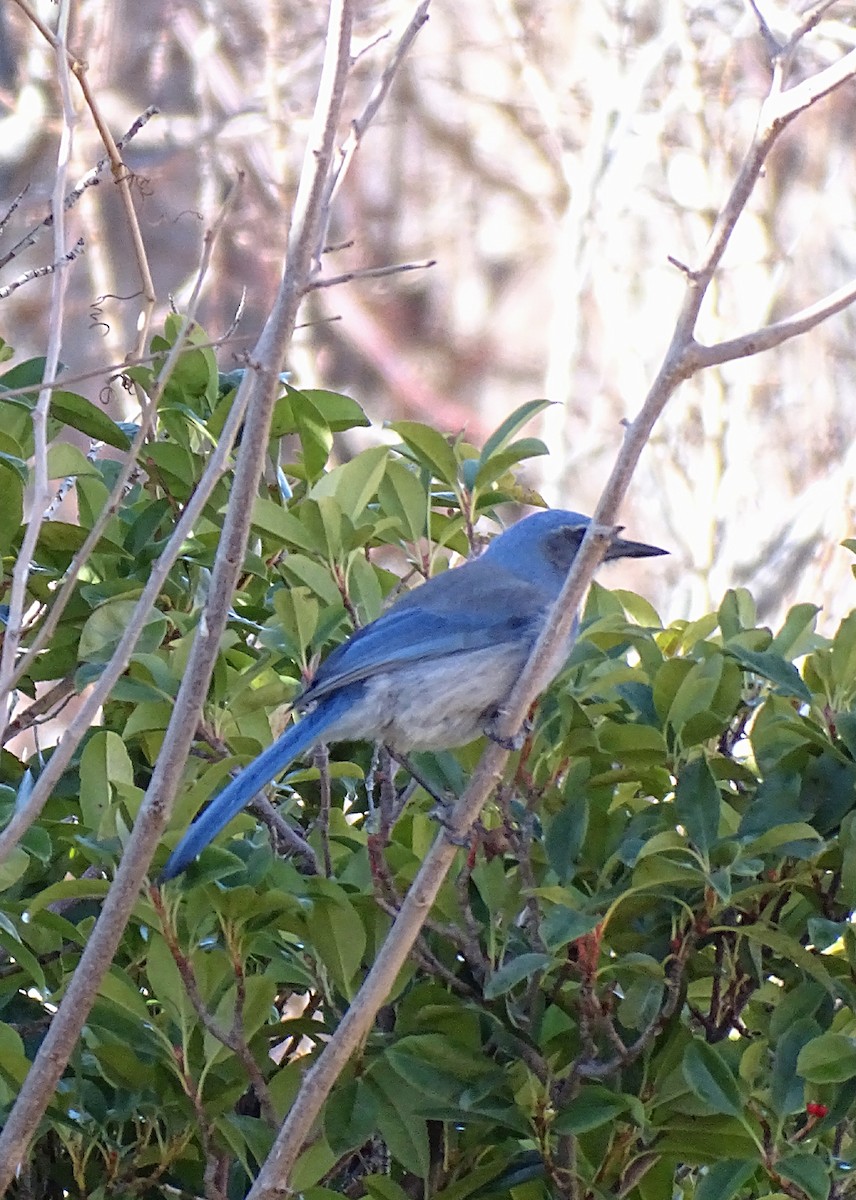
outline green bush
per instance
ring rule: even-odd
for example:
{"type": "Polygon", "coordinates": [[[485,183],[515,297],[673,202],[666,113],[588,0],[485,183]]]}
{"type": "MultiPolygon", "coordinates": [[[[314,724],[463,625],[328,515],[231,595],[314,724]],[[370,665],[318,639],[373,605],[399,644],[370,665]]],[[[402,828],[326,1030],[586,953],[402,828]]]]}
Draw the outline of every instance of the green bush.
{"type": "MultiPolygon", "coordinates": [[[[337,1084],[292,1185],[309,1196],[470,1197],[622,1196],[637,1199],[848,1195],[856,1074],[856,945],[849,917],[856,901],[856,613],[830,639],[816,634],[816,607],[798,604],[775,632],[759,625],[747,591],[727,592],[717,612],[666,627],[641,597],[593,585],[569,665],[540,705],[533,730],[453,871],[370,1038],[337,1084]]],[[[304,1073],[351,1001],[437,828],[436,800],[362,744],[294,765],[274,789],[290,838],[249,812],[239,817],[178,883],[143,894],[17,1187],[20,1197],[245,1194],[304,1073]]],[[[334,434],[369,423],[355,401],[332,392],[286,387],[275,411],[270,469],[253,511],[253,540],[160,865],[198,808],[282,729],[286,707],[323,653],[382,608],[386,596],[472,549],[475,520],[505,502],[535,502],[514,471],[545,447],[518,434],[542,404],[519,409],[480,450],[411,421],[392,424],[395,445],[376,445],[333,467],[334,434]]],[[[174,565],[123,676],[22,846],[0,867],[0,1107],[8,1111],[78,959],[157,760],[203,602],[231,485],[223,477],[174,565]]],[[[54,710],[99,677],[216,441],[235,394],[197,330],[159,403],[156,432],[79,578],[56,629],[18,684],[22,696],[55,695],[54,710]]],[[[50,476],[72,479],[78,519],[47,521],[36,544],[25,647],[39,634],[69,563],[106,502],[135,429],[117,425],[85,398],[61,391],[50,408],[50,476]],[[69,427],[105,444],[89,456],[62,439],[69,427]]],[[[39,383],[42,363],[33,360],[0,377],[0,503],[15,519],[0,526],[7,579],[18,549],[35,396],[2,393],[39,383]]],[[[459,792],[481,751],[477,744],[458,753],[416,756],[437,791],[459,792]]],[[[4,823],[43,765],[39,753],[26,761],[3,751],[0,817],[4,823]]],[[[166,352],[181,325],[173,318],[152,349],[166,352]]],[[[151,392],[158,364],[127,373],[151,392]]]]}

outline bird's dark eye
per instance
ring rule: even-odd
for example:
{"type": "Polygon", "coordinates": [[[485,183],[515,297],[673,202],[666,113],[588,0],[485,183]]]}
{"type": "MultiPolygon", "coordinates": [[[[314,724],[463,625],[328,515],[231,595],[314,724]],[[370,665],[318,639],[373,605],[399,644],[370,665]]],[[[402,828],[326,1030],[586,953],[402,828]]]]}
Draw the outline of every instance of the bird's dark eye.
{"type": "Polygon", "coordinates": [[[562,572],[567,572],[584,535],[585,530],[581,527],[564,526],[548,536],[546,550],[548,560],[562,572]]]}

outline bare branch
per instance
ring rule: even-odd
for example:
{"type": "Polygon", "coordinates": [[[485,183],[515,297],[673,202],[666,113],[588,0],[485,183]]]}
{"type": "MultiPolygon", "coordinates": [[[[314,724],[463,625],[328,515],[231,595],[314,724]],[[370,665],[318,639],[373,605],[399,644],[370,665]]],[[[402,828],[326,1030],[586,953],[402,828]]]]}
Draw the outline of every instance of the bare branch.
{"type": "Polygon", "coordinates": [[[202,1025],[212,1036],[238,1058],[245,1071],[257,1098],[265,1120],[273,1127],[278,1123],[268,1087],[246,1040],[243,1023],[243,1012],[246,992],[243,967],[233,945],[227,938],[237,989],[235,1009],[231,1027],[227,1028],[221,1024],[207,1006],[200,990],[192,962],[184,953],[179,945],[176,933],[157,888],[151,888],[149,896],[161,922],[161,933],[181,977],[185,990],[202,1025]]]}
{"type": "Polygon", "coordinates": [[[430,268],[436,265],[436,260],[432,259],[418,262],[395,264],[383,267],[358,269],[335,276],[330,277],[313,279],[308,290],[331,287],[363,279],[374,278],[380,278],[416,270],[422,270],[430,268]]]}
{"type": "MultiPolygon", "coordinates": [[[[64,198],[63,208],[66,212],[75,205],[87,189],[100,183],[100,178],[109,162],[109,158],[105,156],[96,163],[64,198]]],[[[0,269],[9,263],[20,251],[33,245],[42,231],[51,227],[54,221],[53,209],[43,220],[16,243],[0,259],[0,269]]],[[[154,106],[150,106],[137,119],[122,138],[117,141],[116,146],[119,151],[131,140],[158,111],[154,106]]],[[[27,189],[23,189],[10,207],[0,224],[0,233],[20,202],[27,189]]],[[[41,273],[46,273],[45,269],[40,269],[41,273]]],[[[0,290],[0,299],[4,295],[0,290]]]]}
{"type": "MultiPolygon", "coordinates": [[[[2,235],[5,228],[11,218],[14,214],[29,189],[29,184],[26,184],[14,198],[9,205],[5,213],[0,218],[0,235],[2,235]]],[[[1,267],[3,260],[0,260],[1,267]]]]}
{"type": "Polygon", "coordinates": [[[789,317],[733,339],[707,346],[697,343],[694,352],[698,370],[700,369],[756,354],[773,348],[788,340],[807,332],[825,320],[849,307],[856,299],[856,281],[851,281],[827,297],[789,317]]]}
{"type": "Polygon", "coordinates": [[[67,676],[53,685],[50,689],[33,701],[9,723],[5,732],[4,742],[26,730],[45,721],[54,719],[75,692],[73,676],[67,676]]]}
{"type": "Polygon", "coordinates": [[[75,245],[70,250],[66,251],[58,261],[39,267],[27,271],[7,285],[0,287],[0,299],[6,299],[23,285],[36,279],[46,277],[53,274],[58,270],[72,262],[84,252],[84,238],[79,238],[75,245]]]}
{"type": "Polygon", "coordinates": [[[835,4],[838,0],[818,0],[815,4],[809,7],[803,15],[802,19],[792,32],[787,42],[782,48],[782,54],[791,55],[801,40],[820,22],[827,11],[835,4]]]}
{"type": "Polygon", "coordinates": [[[326,244],[332,207],[362,138],[386,97],[397,73],[417,35],[428,19],[429,0],[421,0],[398,42],[394,51],[376,84],[363,111],[351,124],[350,134],[340,149],[337,163],[328,181],[322,206],[322,224],[318,245],[314,250],[319,268],[322,247],[326,244]]]}
{"type": "MultiPolygon", "coordinates": [[[[9,610],[0,662],[0,677],[8,675],[13,669],[22,633],[22,621],[32,561],[47,506],[51,498],[47,462],[48,445],[47,424],[51,395],[50,389],[42,387],[32,414],[34,441],[33,491],[30,501],[30,512],[13,572],[9,598],[9,610]]],[[[59,5],[58,34],[53,40],[63,109],[63,122],[52,199],[54,227],[54,259],[57,266],[69,265],[65,242],[64,197],[77,117],[71,97],[69,69],[64,45],[70,14],[70,0],[59,5]]],[[[55,270],[52,280],[48,344],[44,372],[48,377],[56,374],[62,342],[64,303],[68,271],[55,270]]],[[[0,689],[0,734],[11,714],[9,693],[0,689]]]]}
{"type": "Polygon", "coordinates": [[[781,125],[788,122],[819,100],[853,78],[856,73],[856,48],[821,71],[784,91],[772,93],[763,106],[760,123],[768,128],[764,132],[775,137],[781,125]]]}
{"type": "MultiPolygon", "coordinates": [[[[147,342],[149,327],[156,299],[156,295],[131,191],[131,175],[122,160],[119,148],[108,128],[86,78],[86,64],[71,53],[33,10],[27,0],[13,0],[58,54],[63,54],[66,66],[76,78],[107,153],[114,179],[118,186],[130,233],[146,303],[138,329],[137,354],[147,342]]],[[[125,142],[141,125],[141,117],[126,135],[125,142]]]]}
{"type": "Polygon", "coordinates": [[[265,797],[260,795],[255,798],[251,806],[275,836],[281,840],[287,850],[301,860],[303,873],[308,874],[319,874],[319,868],[317,856],[311,846],[284,818],[270,801],[265,797]]]}

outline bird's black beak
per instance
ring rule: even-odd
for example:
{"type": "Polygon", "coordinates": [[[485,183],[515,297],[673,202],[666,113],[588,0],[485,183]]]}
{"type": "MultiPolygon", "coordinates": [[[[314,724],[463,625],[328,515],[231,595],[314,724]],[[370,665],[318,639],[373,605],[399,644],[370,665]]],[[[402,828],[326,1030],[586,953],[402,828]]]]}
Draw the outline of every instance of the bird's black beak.
{"type": "Polygon", "coordinates": [[[667,555],[668,551],[654,546],[617,537],[612,542],[605,556],[605,562],[622,558],[641,558],[667,555]]]}

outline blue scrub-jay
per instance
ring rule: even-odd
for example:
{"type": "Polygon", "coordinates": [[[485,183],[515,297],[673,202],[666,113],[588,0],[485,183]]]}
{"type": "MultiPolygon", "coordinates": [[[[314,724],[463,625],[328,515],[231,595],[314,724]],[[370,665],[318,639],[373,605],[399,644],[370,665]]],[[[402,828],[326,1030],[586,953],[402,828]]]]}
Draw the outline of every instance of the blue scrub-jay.
{"type": "MultiPolygon", "coordinates": [[[[529,516],[494,539],[480,557],[435,576],[398,599],[385,613],[331,652],[294,707],[305,715],[234,779],[191,826],[169,858],[161,878],[167,880],[181,873],[235,815],[298,755],[320,742],[367,740],[382,742],[393,752],[448,749],[466,744],[486,731],[527,660],[553,602],[557,598],[590,519],[571,511],[545,510],[529,516]]],[[[641,543],[615,538],[605,558],[660,556],[667,551],[641,543]]],[[[568,657],[577,624],[551,664],[551,680],[568,657]]]]}

